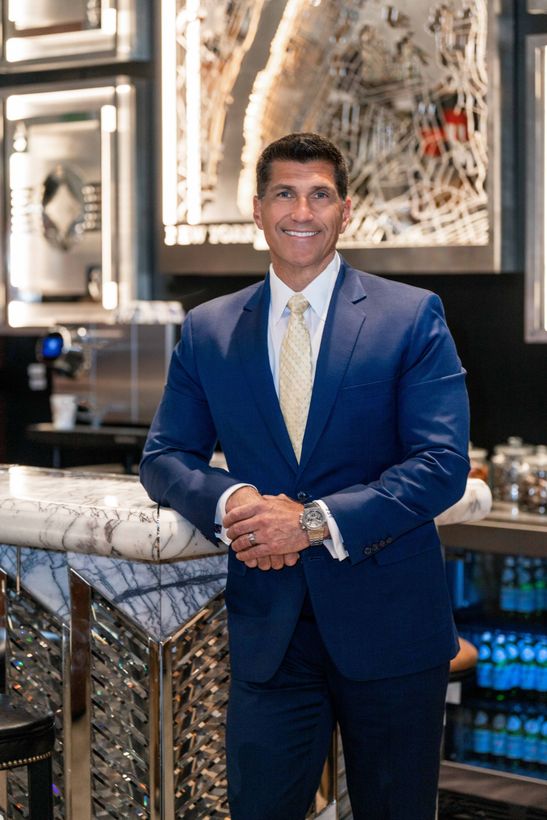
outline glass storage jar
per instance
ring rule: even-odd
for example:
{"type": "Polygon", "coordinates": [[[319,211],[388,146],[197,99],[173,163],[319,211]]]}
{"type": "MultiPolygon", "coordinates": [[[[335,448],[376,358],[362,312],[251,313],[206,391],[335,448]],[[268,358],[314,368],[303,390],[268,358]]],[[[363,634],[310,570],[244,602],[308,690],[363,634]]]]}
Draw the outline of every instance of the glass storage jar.
{"type": "Polygon", "coordinates": [[[470,443],[468,452],[471,468],[470,467],[469,477],[475,478],[479,478],[488,483],[489,479],[489,466],[487,458],[487,451],[486,449],[474,447],[472,443],[470,443]]]}
{"type": "Polygon", "coordinates": [[[528,470],[522,477],[520,497],[520,506],[526,511],[543,515],[547,514],[547,446],[541,445],[537,447],[535,454],[527,456],[528,470]]]}
{"type": "Polygon", "coordinates": [[[506,444],[496,445],[491,461],[492,467],[492,493],[494,500],[511,503],[517,505],[519,501],[523,477],[528,470],[527,457],[533,453],[534,447],[523,443],[520,437],[510,437],[506,444]]]}

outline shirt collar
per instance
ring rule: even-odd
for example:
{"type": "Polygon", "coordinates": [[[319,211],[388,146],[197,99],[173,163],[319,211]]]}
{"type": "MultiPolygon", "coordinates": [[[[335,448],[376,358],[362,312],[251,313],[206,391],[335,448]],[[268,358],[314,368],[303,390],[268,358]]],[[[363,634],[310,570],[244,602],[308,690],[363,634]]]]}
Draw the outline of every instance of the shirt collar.
{"type": "MultiPolygon", "coordinates": [[[[302,292],[308,301],[312,309],[319,318],[325,318],[341,263],[340,255],[335,251],[334,257],[325,268],[302,292]]],[[[295,292],[284,283],[276,274],[271,264],[270,267],[270,313],[271,319],[275,324],[280,320],[287,305],[288,300],[295,292]]]]}

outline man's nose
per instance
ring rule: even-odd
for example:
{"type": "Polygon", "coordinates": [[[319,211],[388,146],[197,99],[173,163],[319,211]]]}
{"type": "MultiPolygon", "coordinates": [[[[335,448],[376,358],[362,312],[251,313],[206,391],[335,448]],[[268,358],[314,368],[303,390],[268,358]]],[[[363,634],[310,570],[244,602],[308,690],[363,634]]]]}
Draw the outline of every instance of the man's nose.
{"type": "Polygon", "coordinates": [[[306,196],[296,197],[292,214],[293,219],[297,221],[308,221],[313,218],[313,214],[306,196]]]}

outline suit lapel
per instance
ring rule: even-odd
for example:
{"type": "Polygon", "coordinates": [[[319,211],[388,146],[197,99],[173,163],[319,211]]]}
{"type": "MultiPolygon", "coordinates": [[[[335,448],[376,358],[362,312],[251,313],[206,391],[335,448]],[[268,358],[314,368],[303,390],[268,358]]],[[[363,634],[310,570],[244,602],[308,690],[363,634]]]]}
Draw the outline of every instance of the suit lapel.
{"type": "Polygon", "coordinates": [[[364,309],[366,294],[361,280],[356,271],[342,263],[331,301],[320,346],[309,413],[303,444],[302,455],[299,467],[300,472],[305,466],[322,433],[338,393],[341,382],[345,373],[366,315],[364,309]]]}
{"type": "Polygon", "coordinates": [[[269,277],[254,293],[244,307],[241,317],[236,329],[236,336],[242,368],[253,393],[257,405],[275,444],[292,469],[296,472],[298,466],[281,411],[270,368],[268,352],[268,321],[270,298],[269,277]]]}
{"type": "Polygon", "coordinates": [[[300,464],[298,465],[281,411],[270,368],[267,337],[270,295],[268,278],[253,294],[245,306],[235,332],[243,371],[253,393],[256,403],[275,444],[291,468],[296,472],[302,470],[309,459],[322,433],[337,395],[366,315],[364,309],[365,292],[357,272],[343,263],[332,296],[320,348],[300,464]]]}

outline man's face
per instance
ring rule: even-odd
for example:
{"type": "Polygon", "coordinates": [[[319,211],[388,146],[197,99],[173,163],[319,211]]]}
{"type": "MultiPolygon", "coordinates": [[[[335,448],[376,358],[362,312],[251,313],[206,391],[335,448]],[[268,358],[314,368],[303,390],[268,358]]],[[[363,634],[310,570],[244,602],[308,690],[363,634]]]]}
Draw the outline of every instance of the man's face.
{"type": "Polygon", "coordinates": [[[254,197],[254,217],[256,225],[264,231],[275,273],[291,287],[296,290],[302,289],[322,271],[333,257],[339,234],[343,232],[349,221],[351,202],[349,198],[343,201],[336,190],[333,165],[327,161],[314,161],[304,162],[277,160],[272,163],[270,178],[263,198],[254,197]]]}

